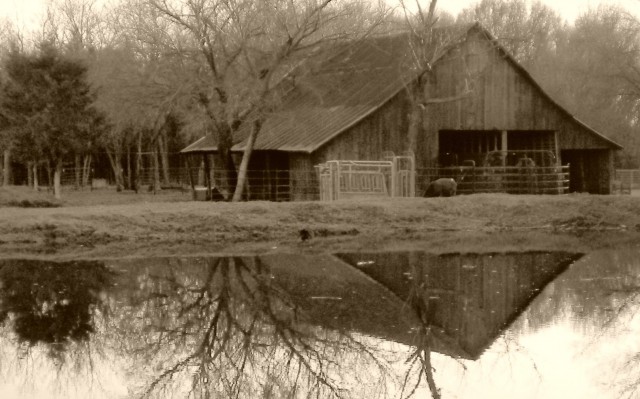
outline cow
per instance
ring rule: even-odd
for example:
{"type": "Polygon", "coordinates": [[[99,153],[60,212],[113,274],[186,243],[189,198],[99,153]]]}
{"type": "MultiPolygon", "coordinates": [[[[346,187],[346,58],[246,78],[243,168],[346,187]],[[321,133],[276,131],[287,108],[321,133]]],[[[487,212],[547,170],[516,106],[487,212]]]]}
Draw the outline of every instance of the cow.
{"type": "Polygon", "coordinates": [[[429,184],[424,194],[424,197],[448,197],[456,195],[457,184],[455,180],[451,178],[439,178],[429,184]]]}

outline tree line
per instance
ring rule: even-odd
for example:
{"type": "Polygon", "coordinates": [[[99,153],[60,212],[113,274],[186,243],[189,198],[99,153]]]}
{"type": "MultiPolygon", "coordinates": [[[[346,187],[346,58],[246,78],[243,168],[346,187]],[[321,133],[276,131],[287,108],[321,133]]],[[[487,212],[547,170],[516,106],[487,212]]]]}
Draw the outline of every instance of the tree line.
{"type": "MultiPolygon", "coordinates": [[[[437,1],[415,2],[401,1],[399,7],[362,0],[140,0],[103,2],[96,0],[53,0],[37,30],[27,32],[6,21],[0,28],[0,144],[3,161],[3,184],[9,184],[12,161],[27,167],[30,185],[37,188],[38,170],[45,168],[53,177],[56,195],[60,196],[60,175],[64,164],[74,164],[77,185],[85,184],[96,155],[105,153],[118,189],[139,189],[143,154],[152,161],[154,190],[169,179],[169,153],[208,133],[218,147],[216,165],[227,172],[227,199],[242,200],[252,148],[268,115],[278,110],[280,97],[310,66],[339,44],[372,35],[409,30],[420,38],[421,43],[434,43],[433,28],[439,25],[463,25],[478,21],[493,34],[532,75],[552,97],[585,122],[625,146],[616,161],[618,167],[639,167],[638,102],[640,98],[640,20],[620,7],[603,6],[589,10],[572,23],[565,22],[558,13],[537,1],[529,5],[525,0],[483,0],[454,16],[438,11],[437,1]],[[239,133],[245,135],[247,145],[240,159],[234,159],[230,150],[239,133]]],[[[413,90],[410,130],[428,116],[421,105],[429,102],[424,90],[413,90]]],[[[425,71],[426,82],[433,60],[439,56],[436,45],[429,51],[415,52],[414,67],[425,71]]]]}

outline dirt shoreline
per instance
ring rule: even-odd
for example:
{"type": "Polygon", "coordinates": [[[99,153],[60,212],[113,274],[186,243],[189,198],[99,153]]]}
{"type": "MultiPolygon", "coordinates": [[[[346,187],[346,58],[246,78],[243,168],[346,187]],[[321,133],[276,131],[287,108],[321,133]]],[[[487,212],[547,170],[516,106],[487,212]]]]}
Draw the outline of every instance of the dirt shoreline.
{"type": "Polygon", "coordinates": [[[453,252],[494,252],[536,250],[564,250],[584,252],[602,248],[640,246],[640,197],[575,195],[557,196],[519,196],[503,194],[488,194],[442,198],[383,199],[358,201],[273,203],[266,202],[228,203],[210,203],[189,201],[187,196],[167,197],[167,203],[155,196],[152,201],[133,196],[108,199],[112,194],[96,193],[93,199],[79,201],[69,200],[59,208],[36,208],[0,207],[0,258],[29,257],[55,259],[222,254],[257,254],[273,252],[293,252],[310,253],[348,251],[422,250],[436,253],[453,252]]]}

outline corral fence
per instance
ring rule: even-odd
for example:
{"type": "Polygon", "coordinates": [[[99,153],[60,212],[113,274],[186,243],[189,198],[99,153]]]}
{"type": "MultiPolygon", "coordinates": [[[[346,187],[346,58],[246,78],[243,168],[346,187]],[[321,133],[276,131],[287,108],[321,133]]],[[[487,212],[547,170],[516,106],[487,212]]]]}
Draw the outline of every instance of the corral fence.
{"type": "MultiPolygon", "coordinates": [[[[313,171],[279,170],[249,170],[244,199],[276,201],[315,200],[376,196],[397,197],[422,196],[429,182],[444,177],[454,178],[458,183],[458,194],[502,192],[516,194],[562,194],[569,191],[569,167],[461,167],[412,169],[401,165],[394,166],[384,162],[350,161],[337,163],[327,163],[313,171]]],[[[208,184],[203,168],[190,168],[171,168],[168,182],[161,180],[161,189],[177,189],[192,193],[195,200],[212,199],[212,191],[220,190],[225,199],[232,194],[224,189],[234,185],[235,181],[229,180],[230,174],[222,170],[211,170],[208,184]]],[[[85,185],[77,185],[75,168],[65,168],[61,179],[64,190],[82,190],[106,188],[114,185],[113,179],[92,179],[85,185]]],[[[154,179],[154,169],[142,169],[138,177],[139,189],[151,191],[154,179]]],[[[41,177],[38,182],[43,188],[49,185],[46,177],[41,177]]]]}
{"type": "Polygon", "coordinates": [[[489,193],[532,194],[563,194],[569,191],[569,166],[554,166],[550,167],[528,166],[520,166],[476,167],[471,166],[465,167],[433,168],[421,169],[417,170],[417,195],[423,195],[429,183],[439,178],[452,178],[458,183],[457,194],[489,193]]]}
{"type": "Polygon", "coordinates": [[[640,190],[640,169],[615,169],[615,175],[614,179],[612,183],[612,193],[631,194],[631,190],[640,190]]]}
{"type": "MultiPolygon", "coordinates": [[[[279,170],[248,170],[243,199],[248,200],[281,201],[310,200],[318,200],[320,196],[320,186],[317,173],[313,171],[279,170]]],[[[191,168],[191,182],[187,176],[189,186],[193,185],[194,199],[198,200],[221,199],[229,199],[236,184],[234,173],[220,169],[210,170],[210,175],[207,179],[202,168],[191,168]]],[[[189,177],[189,171],[185,167],[185,174],[189,177]]]]}
{"type": "MultiPolygon", "coordinates": [[[[104,173],[100,173],[108,177],[94,177],[92,173],[87,176],[82,168],[64,167],[61,176],[61,185],[64,191],[99,189],[115,186],[116,182],[112,172],[104,173]]],[[[180,189],[189,190],[188,168],[169,168],[168,179],[164,180],[161,176],[160,182],[161,188],[168,189],[180,189]]],[[[141,169],[137,179],[137,184],[143,189],[153,185],[154,179],[154,169],[141,169]]],[[[53,172],[49,173],[45,168],[38,168],[38,175],[36,180],[39,187],[44,190],[53,185],[53,172]]],[[[27,184],[26,172],[18,169],[16,179],[27,184]]],[[[129,186],[126,175],[125,177],[125,187],[129,186]]],[[[33,185],[33,176],[30,176],[31,182],[33,185]]]]}

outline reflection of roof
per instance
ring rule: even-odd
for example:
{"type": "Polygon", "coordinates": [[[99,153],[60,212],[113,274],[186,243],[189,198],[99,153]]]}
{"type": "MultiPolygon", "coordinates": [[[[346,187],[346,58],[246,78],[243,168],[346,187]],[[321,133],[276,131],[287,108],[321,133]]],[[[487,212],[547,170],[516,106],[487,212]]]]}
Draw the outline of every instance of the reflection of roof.
{"type": "MultiPolygon", "coordinates": [[[[341,47],[330,57],[320,64],[316,72],[299,77],[294,88],[284,95],[279,110],[267,118],[254,146],[254,150],[272,150],[311,153],[332,139],[356,124],[380,108],[403,89],[407,83],[416,77],[419,72],[412,67],[408,37],[407,33],[368,38],[341,47]]],[[[561,111],[568,119],[607,144],[618,149],[622,147],[577,119],[550,97],[533,78],[496,40],[488,31],[476,23],[466,31],[478,30],[505,56],[509,63],[535,87],[539,93],[561,111]]],[[[183,153],[206,152],[216,151],[216,146],[211,135],[206,135],[182,150],[183,153]]],[[[244,125],[236,135],[233,151],[242,151],[245,145],[244,141],[248,135],[248,128],[244,125]]]]}
{"type": "MultiPolygon", "coordinates": [[[[562,252],[541,252],[433,255],[422,252],[378,253],[340,254],[339,258],[357,268],[387,287],[403,300],[412,301],[410,293],[416,290],[420,298],[418,303],[436,338],[432,350],[451,356],[476,360],[512,322],[516,319],[543,287],[566,269],[568,265],[581,256],[562,252]]],[[[389,334],[386,338],[402,342],[403,337],[394,337],[389,334]]]]}
{"type": "Polygon", "coordinates": [[[276,284],[291,296],[295,303],[302,308],[306,321],[316,325],[341,331],[353,331],[405,343],[411,343],[414,329],[418,325],[418,321],[404,302],[387,288],[358,270],[332,256],[323,255],[275,254],[259,256],[263,264],[268,266],[276,284]]]}

